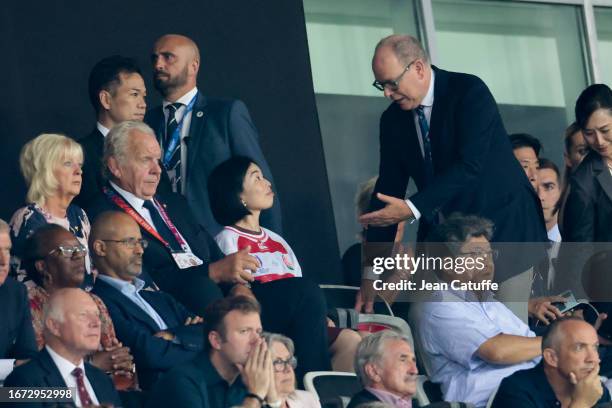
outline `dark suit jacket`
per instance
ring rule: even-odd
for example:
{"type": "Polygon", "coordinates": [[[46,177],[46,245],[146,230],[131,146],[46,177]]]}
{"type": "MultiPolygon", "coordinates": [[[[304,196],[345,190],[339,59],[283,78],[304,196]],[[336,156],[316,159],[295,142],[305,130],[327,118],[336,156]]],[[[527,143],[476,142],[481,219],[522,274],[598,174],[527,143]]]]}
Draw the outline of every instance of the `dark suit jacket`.
{"type": "MultiPolygon", "coordinates": [[[[240,155],[251,157],[260,167],[264,175],[272,184],[275,191],[272,174],[259,145],[258,135],[245,104],[238,100],[210,98],[199,92],[192,113],[188,140],[187,181],[185,195],[199,222],[213,236],[223,229],[215,220],[210,208],[207,183],[208,176],[217,165],[233,156],[240,155]]],[[[272,208],[261,214],[261,225],[282,235],[280,203],[277,194],[272,208]]],[[[161,106],[148,111],[145,120],[161,137],[164,131],[164,115],[161,106]]]]}
{"type": "MultiPolygon", "coordinates": [[[[222,258],[223,254],[213,239],[207,232],[195,219],[184,197],[178,194],[170,193],[162,197],[156,197],[164,206],[170,218],[189,245],[193,253],[204,261],[203,265],[182,270],[178,268],[169,250],[151,234],[141,228],[142,236],[150,242],[143,255],[143,279],[150,282],[150,278],[163,290],[169,293],[193,312],[202,316],[205,306],[215,299],[222,297],[220,289],[208,277],[208,265],[222,258]]],[[[95,205],[91,208],[89,216],[93,220],[101,213],[108,210],[123,211],[101,193],[95,201],[95,205]]]]}
{"type": "MultiPolygon", "coordinates": [[[[494,99],[484,82],[474,75],[449,72],[433,67],[435,72],[434,93],[434,102],[431,115],[429,136],[431,140],[434,171],[434,179],[429,185],[425,185],[424,160],[421,153],[413,112],[401,110],[397,104],[391,104],[383,114],[380,123],[380,160],[379,175],[370,206],[370,211],[380,209],[385,205],[375,197],[378,192],[404,199],[409,179],[413,178],[419,192],[409,198],[421,213],[418,241],[424,241],[439,213],[446,217],[454,212],[479,215],[495,222],[494,242],[548,242],[540,202],[514,155],[494,99]]],[[[395,235],[396,226],[382,228],[368,228],[367,233],[367,242],[392,242],[395,235]]],[[[534,260],[522,256],[523,264],[516,266],[518,271],[523,271],[534,264],[534,260]]]]}
{"type": "Polygon", "coordinates": [[[0,287],[0,359],[8,358],[25,359],[34,357],[38,353],[32,322],[26,287],[21,283],[8,276],[5,281],[0,287]]]}
{"type": "MultiPolygon", "coordinates": [[[[95,203],[95,199],[97,198],[106,182],[103,176],[103,169],[104,137],[96,126],[90,134],[78,140],[83,150],[84,160],[83,165],[82,184],[80,194],[74,198],[73,203],[85,210],[88,215],[90,209],[95,203]]],[[[170,182],[165,174],[161,177],[158,191],[163,194],[171,191],[170,182]]]]}
{"type": "MultiPolygon", "coordinates": [[[[44,347],[31,361],[18,367],[9,375],[4,383],[5,387],[67,387],[57,367],[49,354],[44,347]]],[[[118,394],[110,378],[103,372],[97,368],[85,362],[85,373],[94,390],[96,397],[100,403],[108,403],[113,404],[115,408],[121,407],[122,404],[118,394]]],[[[25,408],[54,407],[56,403],[20,403],[19,406],[25,408]]],[[[67,405],[74,407],[73,403],[67,405]]]]}
{"type": "Polygon", "coordinates": [[[188,361],[194,358],[198,352],[202,350],[204,342],[203,335],[203,329],[201,324],[187,326],[183,325],[187,318],[196,316],[169,295],[160,291],[154,291],[141,290],[140,294],[155,310],[168,326],[168,330],[176,335],[176,340],[172,342],[153,336],[162,329],[142,309],[118,290],[99,278],[94,285],[93,292],[103,300],[108,309],[113,322],[118,339],[125,345],[129,347],[135,359],[140,386],[144,389],[148,389],[157,379],[159,374],[182,362],[188,361]]]}
{"type": "Polygon", "coordinates": [[[607,166],[598,154],[591,151],[572,175],[570,179],[570,192],[564,208],[563,231],[563,241],[568,242],[612,242],[612,192],[612,176],[607,166]]]}

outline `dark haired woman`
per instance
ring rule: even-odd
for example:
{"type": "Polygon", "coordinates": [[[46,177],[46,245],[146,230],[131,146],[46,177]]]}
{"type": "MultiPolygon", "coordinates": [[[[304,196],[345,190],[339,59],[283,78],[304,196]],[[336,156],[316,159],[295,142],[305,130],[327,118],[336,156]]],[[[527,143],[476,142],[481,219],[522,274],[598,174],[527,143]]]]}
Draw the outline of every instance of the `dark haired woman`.
{"type": "Polygon", "coordinates": [[[212,212],[219,223],[226,226],[214,239],[226,255],[249,247],[249,254],[257,258],[261,265],[253,274],[255,281],[251,289],[262,306],[263,327],[268,331],[284,333],[296,342],[296,353],[300,361],[300,373],[322,369],[323,365],[329,368],[328,335],[335,367],[350,371],[353,365],[352,358],[361,336],[352,330],[327,329],[326,308],[324,297],[319,287],[303,277],[299,263],[291,248],[284,239],[274,232],[263,227],[259,223],[261,212],[272,207],[274,199],[271,183],[265,179],[259,166],[248,157],[234,156],[216,167],[209,177],[208,186],[212,212]]]}
{"type": "Polygon", "coordinates": [[[571,176],[570,183],[570,191],[564,208],[563,231],[563,237],[565,242],[612,242],[612,90],[605,84],[596,84],[588,87],[583,91],[577,100],[575,110],[577,123],[580,128],[585,139],[591,150],[571,176]]]}

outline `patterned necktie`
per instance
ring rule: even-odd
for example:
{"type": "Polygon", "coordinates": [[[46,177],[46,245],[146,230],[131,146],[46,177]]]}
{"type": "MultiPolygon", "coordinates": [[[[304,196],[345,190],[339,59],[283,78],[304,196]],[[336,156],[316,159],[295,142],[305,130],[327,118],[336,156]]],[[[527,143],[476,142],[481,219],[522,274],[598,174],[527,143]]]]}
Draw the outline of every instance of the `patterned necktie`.
{"type": "Polygon", "coordinates": [[[76,367],[71,373],[76,379],[77,386],[77,390],[82,407],[83,406],[90,406],[94,404],[85,386],[84,378],[84,374],[82,368],[76,367]]]}
{"type": "Polygon", "coordinates": [[[424,111],[424,105],[419,105],[415,110],[417,114],[420,129],[423,142],[424,157],[425,169],[425,180],[427,186],[433,179],[433,165],[432,156],[431,141],[429,137],[429,127],[424,111]]]}
{"type": "Polygon", "coordinates": [[[172,185],[173,192],[181,193],[181,140],[179,134],[175,135],[178,124],[176,118],[176,112],[184,104],[178,103],[174,103],[166,106],[168,114],[168,118],[164,143],[164,152],[168,151],[168,150],[174,142],[176,145],[171,157],[164,164],[172,185]]]}

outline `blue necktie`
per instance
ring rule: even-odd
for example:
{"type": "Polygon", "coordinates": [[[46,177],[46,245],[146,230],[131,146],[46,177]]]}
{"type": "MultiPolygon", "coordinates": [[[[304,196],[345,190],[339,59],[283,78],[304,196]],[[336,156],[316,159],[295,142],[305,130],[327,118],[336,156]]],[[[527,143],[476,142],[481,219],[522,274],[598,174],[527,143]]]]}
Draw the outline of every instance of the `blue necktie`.
{"type": "Polygon", "coordinates": [[[417,114],[420,129],[423,143],[424,156],[425,170],[425,181],[427,186],[433,179],[433,164],[432,157],[431,142],[429,136],[429,126],[426,119],[423,105],[419,105],[415,110],[417,114]]]}

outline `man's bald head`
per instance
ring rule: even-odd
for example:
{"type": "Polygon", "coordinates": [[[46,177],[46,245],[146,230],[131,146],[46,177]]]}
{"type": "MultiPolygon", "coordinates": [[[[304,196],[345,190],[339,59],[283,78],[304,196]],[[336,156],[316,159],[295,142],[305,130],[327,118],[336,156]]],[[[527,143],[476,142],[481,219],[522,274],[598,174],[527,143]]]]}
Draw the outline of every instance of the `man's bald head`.
{"type": "Polygon", "coordinates": [[[115,211],[110,211],[101,214],[96,219],[91,232],[90,244],[93,261],[100,274],[131,282],[142,273],[142,260],[144,249],[140,228],[136,222],[126,213],[115,211]]]}
{"type": "Polygon", "coordinates": [[[162,94],[166,100],[173,102],[177,100],[196,86],[197,75],[200,65],[200,55],[198,47],[193,40],[185,36],[177,34],[166,34],[158,39],[154,45],[151,58],[153,66],[155,87],[162,94]]]}

